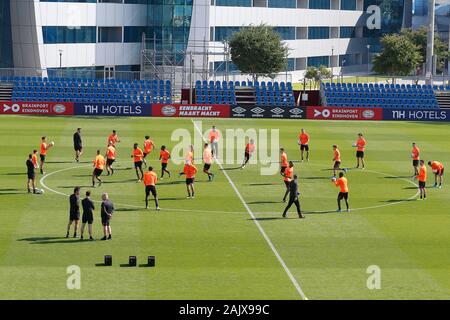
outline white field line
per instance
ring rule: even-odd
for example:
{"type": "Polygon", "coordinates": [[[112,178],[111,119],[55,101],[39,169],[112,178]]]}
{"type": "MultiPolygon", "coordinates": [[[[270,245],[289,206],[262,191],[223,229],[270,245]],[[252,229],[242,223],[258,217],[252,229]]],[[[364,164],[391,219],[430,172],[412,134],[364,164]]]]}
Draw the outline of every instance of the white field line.
{"type": "MultiPolygon", "coordinates": [[[[269,246],[280,263],[294,286],[300,296],[304,300],[308,300],[308,299],[301,288],[299,284],[289,269],[277,250],[272,242],[256,218],[254,214],[245,201],[234,183],[226,171],[223,167],[220,161],[216,161],[221,170],[224,174],[230,184],[241,202],[245,208],[269,246]]],[[[191,120],[194,126],[197,131],[202,137],[206,143],[205,137],[204,139],[203,134],[194,121],[195,120],[191,120]]]]}

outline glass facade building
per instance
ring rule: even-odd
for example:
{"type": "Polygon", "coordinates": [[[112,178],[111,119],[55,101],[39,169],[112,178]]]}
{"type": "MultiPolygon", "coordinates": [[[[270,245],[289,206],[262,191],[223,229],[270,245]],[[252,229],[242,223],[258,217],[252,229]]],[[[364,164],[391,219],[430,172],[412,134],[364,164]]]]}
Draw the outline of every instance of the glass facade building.
{"type": "Polygon", "coordinates": [[[11,23],[10,12],[10,1],[0,1],[0,68],[9,68],[13,66],[12,45],[11,23]]]}

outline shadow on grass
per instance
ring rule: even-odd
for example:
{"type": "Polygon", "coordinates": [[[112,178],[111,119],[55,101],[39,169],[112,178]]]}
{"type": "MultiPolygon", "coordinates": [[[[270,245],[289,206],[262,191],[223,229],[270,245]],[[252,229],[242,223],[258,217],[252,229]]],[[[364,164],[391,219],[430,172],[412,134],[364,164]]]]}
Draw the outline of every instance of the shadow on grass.
{"type": "Polygon", "coordinates": [[[16,240],[19,241],[27,241],[31,243],[29,244],[71,244],[83,242],[88,242],[90,241],[85,241],[78,238],[74,238],[56,237],[32,237],[30,238],[25,238],[16,240]]]}
{"type": "Polygon", "coordinates": [[[117,212],[132,212],[143,211],[146,209],[142,208],[119,208],[114,210],[117,212]]]}
{"type": "Polygon", "coordinates": [[[381,177],[377,177],[380,179],[403,179],[410,178],[413,176],[385,176],[381,177]]]}
{"type": "Polygon", "coordinates": [[[417,201],[415,197],[414,199],[393,199],[381,201],[379,202],[383,203],[391,203],[402,202],[406,202],[417,201]]]}
{"type": "Polygon", "coordinates": [[[18,176],[27,175],[27,173],[20,172],[20,173],[18,172],[16,173],[6,173],[1,175],[8,176],[18,176]]]}
{"type": "Polygon", "coordinates": [[[280,183],[253,183],[249,184],[243,184],[243,186],[269,186],[273,185],[274,186],[280,185],[280,183]]]}
{"type": "Polygon", "coordinates": [[[127,180],[113,181],[103,181],[103,184],[113,184],[124,183],[128,183],[133,182],[138,183],[137,180],[138,179],[125,179],[127,180]]]}
{"type": "Polygon", "coordinates": [[[16,189],[7,188],[3,189],[0,189],[0,196],[5,195],[13,195],[26,194],[26,191],[22,191],[21,189],[16,189]]]}
{"type": "Polygon", "coordinates": [[[74,189],[75,187],[86,188],[93,188],[92,185],[86,186],[88,185],[78,185],[76,186],[59,186],[56,188],[67,189],[74,189]]]}
{"type": "Polygon", "coordinates": [[[233,167],[220,169],[222,171],[228,171],[237,170],[241,169],[241,166],[237,167],[233,167]]]}
{"type": "Polygon", "coordinates": [[[330,180],[330,178],[328,177],[321,177],[314,176],[310,177],[300,177],[300,179],[305,180],[330,180]]]}
{"type": "Polygon", "coordinates": [[[282,203],[284,202],[278,201],[254,201],[252,202],[247,202],[247,204],[271,204],[282,203]]]}

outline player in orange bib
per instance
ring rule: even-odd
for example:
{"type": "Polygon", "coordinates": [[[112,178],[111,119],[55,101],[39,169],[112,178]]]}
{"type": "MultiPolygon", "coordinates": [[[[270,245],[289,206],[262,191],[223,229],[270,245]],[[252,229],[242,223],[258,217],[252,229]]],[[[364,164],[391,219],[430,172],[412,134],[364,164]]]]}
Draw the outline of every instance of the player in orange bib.
{"type": "Polygon", "coordinates": [[[131,158],[133,158],[136,174],[138,181],[136,182],[141,182],[141,181],[143,177],[143,169],[142,171],[143,157],[144,155],[142,150],[138,147],[138,143],[135,143],[133,147],[133,153],[131,156],[131,158]]]}
{"type": "Polygon", "coordinates": [[[419,164],[420,166],[418,175],[416,177],[419,183],[420,199],[421,200],[426,200],[426,189],[427,173],[427,169],[425,165],[424,160],[420,160],[419,164]]]}
{"type": "Polygon", "coordinates": [[[434,172],[435,178],[435,183],[433,187],[436,188],[436,187],[441,188],[442,188],[443,177],[444,173],[444,167],[442,163],[438,161],[429,161],[428,164],[432,169],[433,174],[434,172]],[[438,183],[438,179],[439,181],[439,186],[438,183]]]}
{"type": "Polygon", "coordinates": [[[252,155],[255,151],[256,147],[253,139],[250,139],[249,143],[246,146],[244,156],[244,161],[242,167],[241,165],[241,169],[244,169],[246,165],[249,161],[252,155]]]}
{"type": "Polygon", "coordinates": [[[211,152],[212,156],[217,158],[218,154],[218,143],[220,139],[220,133],[216,128],[216,126],[212,126],[212,129],[210,130],[208,138],[211,145],[211,152]]]}
{"type": "Polygon", "coordinates": [[[147,164],[145,158],[146,160],[147,155],[148,155],[152,152],[155,147],[154,143],[150,138],[148,135],[146,137],[145,135],[144,148],[144,152],[143,161],[145,165],[147,164]]]}
{"type": "Polygon", "coordinates": [[[339,149],[337,145],[333,145],[333,159],[334,163],[333,168],[333,177],[336,177],[336,174],[338,170],[342,170],[346,173],[347,169],[342,169],[340,168],[341,162],[341,154],[339,149]]]}
{"type": "Polygon", "coordinates": [[[116,130],[113,130],[112,135],[111,133],[108,137],[108,141],[107,144],[108,146],[111,141],[113,143],[111,144],[115,147],[116,147],[116,143],[120,142],[120,140],[117,134],[116,130]]]}
{"type": "Polygon", "coordinates": [[[281,148],[280,151],[280,159],[281,165],[280,174],[283,175],[286,169],[289,165],[289,164],[288,160],[287,155],[284,148],[281,148]]]}
{"type": "Polygon", "coordinates": [[[212,151],[209,147],[208,143],[205,143],[204,146],[203,155],[203,159],[204,165],[203,172],[208,175],[208,181],[212,182],[214,178],[214,174],[209,171],[211,167],[213,159],[212,151]]]}
{"type": "Polygon", "coordinates": [[[168,163],[171,156],[169,152],[166,147],[166,146],[163,145],[161,148],[159,160],[161,160],[161,175],[160,179],[163,179],[164,175],[164,173],[167,173],[169,175],[169,179],[171,177],[171,173],[167,170],[168,163]]]}
{"type": "Polygon", "coordinates": [[[158,211],[160,210],[158,200],[156,187],[157,181],[157,174],[154,172],[152,167],[149,167],[147,172],[145,172],[143,176],[143,180],[145,187],[146,200],[145,198],[146,205],[146,209],[148,209],[148,198],[151,192],[155,200],[156,210],[158,211]]]}
{"type": "Polygon", "coordinates": [[[364,152],[365,154],[366,143],[367,143],[365,139],[364,138],[362,133],[358,133],[358,138],[357,142],[352,145],[357,148],[356,156],[357,160],[357,164],[356,168],[359,168],[361,162],[362,167],[363,171],[365,169],[364,152]]]}
{"type": "Polygon", "coordinates": [[[195,197],[195,191],[194,187],[195,177],[198,170],[197,169],[192,163],[186,163],[185,167],[184,168],[184,172],[183,172],[186,176],[186,184],[188,196],[187,198],[190,199],[194,199],[195,197]]]}
{"type": "Polygon", "coordinates": [[[413,177],[417,176],[419,173],[418,169],[420,158],[420,150],[416,145],[416,143],[412,143],[412,146],[411,157],[413,160],[414,173],[413,177]]]}
{"type": "Polygon", "coordinates": [[[38,152],[36,149],[34,150],[33,151],[31,160],[33,164],[35,169],[38,169],[39,167],[37,153],[38,152]]]}
{"type": "Polygon", "coordinates": [[[284,182],[286,187],[286,191],[284,196],[283,198],[283,202],[286,202],[286,199],[289,194],[290,190],[290,182],[292,181],[294,174],[294,163],[291,161],[289,161],[288,165],[283,172],[282,175],[284,178],[284,182]]]}
{"type": "Polygon", "coordinates": [[[112,167],[113,163],[115,162],[116,156],[116,150],[114,146],[112,141],[110,141],[109,144],[108,148],[107,146],[106,157],[107,158],[106,162],[107,176],[112,175],[114,174],[114,170],[112,167]]]}
{"type": "Polygon", "coordinates": [[[310,137],[308,133],[302,128],[300,133],[299,138],[298,144],[300,145],[301,155],[301,160],[303,163],[304,159],[304,151],[306,151],[306,161],[309,162],[309,145],[310,137]]]}
{"type": "Polygon", "coordinates": [[[54,143],[47,143],[46,138],[44,135],[41,139],[40,150],[40,172],[41,174],[45,174],[44,169],[44,165],[46,160],[47,150],[54,146],[54,143]]]}
{"type": "Polygon", "coordinates": [[[348,200],[348,195],[349,191],[347,178],[344,177],[344,173],[340,171],[339,175],[339,178],[334,177],[333,176],[332,181],[335,185],[335,186],[340,188],[340,192],[339,192],[337,201],[338,205],[338,209],[337,212],[341,212],[341,200],[344,199],[346,204],[347,212],[350,212],[348,200]]]}
{"type": "Polygon", "coordinates": [[[95,180],[99,181],[98,182],[98,186],[101,186],[102,182],[103,181],[99,178],[103,172],[105,164],[106,164],[105,158],[100,154],[100,150],[97,150],[96,156],[94,162],[93,160],[94,166],[94,170],[92,176],[92,184],[95,189],[95,180]]]}

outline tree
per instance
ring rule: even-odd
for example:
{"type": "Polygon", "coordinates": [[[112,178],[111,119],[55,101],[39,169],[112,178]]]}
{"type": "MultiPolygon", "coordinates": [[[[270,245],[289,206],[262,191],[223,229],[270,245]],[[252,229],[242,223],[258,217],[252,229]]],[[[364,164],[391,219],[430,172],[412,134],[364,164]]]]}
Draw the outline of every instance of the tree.
{"type": "Polygon", "coordinates": [[[381,40],[382,52],[373,58],[373,70],[378,73],[393,76],[404,76],[408,75],[420,65],[422,58],[417,46],[412,43],[408,38],[403,35],[397,34],[383,36],[381,40]]]}
{"type": "Polygon", "coordinates": [[[275,74],[285,70],[287,65],[288,46],[282,43],[279,33],[275,32],[272,27],[263,24],[256,26],[251,25],[240,28],[241,30],[233,34],[229,40],[229,43],[232,61],[242,73],[251,75],[256,82],[260,75],[273,78],[275,74]]]}
{"type": "MultiPolygon", "coordinates": [[[[402,29],[400,34],[404,36],[408,39],[414,44],[421,55],[422,59],[420,65],[426,62],[427,40],[427,28],[422,26],[419,30],[406,29],[402,29]]],[[[445,60],[449,57],[448,44],[441,40],[438,33],[435,33],[434,44],[434,54],[437,58],[437,65],[436,67],[438,71],[445,69],[445,60]]]]}
{"type": "Polygon", "coordinates": [[[310,90],[311,88],[311,84],[314,83],[314,88],[317,88],[318,84],[324,80],[325,79],[330,79],[332,75],[331,71],[325,66],[320,64],[319,68],[311,66],[312,67],[308,67],[305,73],[304,78],[309,80],[310,82],[310,90]]]}

